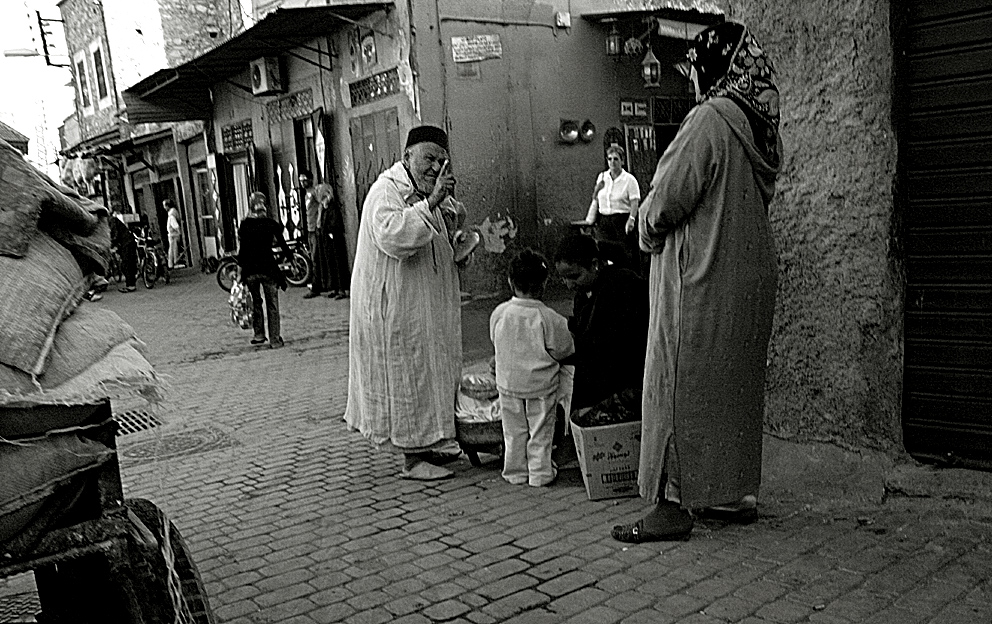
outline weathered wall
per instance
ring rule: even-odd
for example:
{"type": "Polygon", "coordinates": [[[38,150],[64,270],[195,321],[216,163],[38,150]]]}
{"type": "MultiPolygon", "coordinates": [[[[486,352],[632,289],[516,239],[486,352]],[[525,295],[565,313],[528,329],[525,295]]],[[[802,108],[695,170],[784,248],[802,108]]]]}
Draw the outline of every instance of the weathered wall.
{"type": "Polygon", "coordinates": [[[242,23],[239,3],[225,0],[157,0],[160,13],[168,67],[173,67],[197,57],[232,37],[240,31],[242,23]]]}
{"type": "MultiPolygon", "coordinates": [[[[525,244],[537,246],[550,256],[571,222],[585,216],[597,174],[606,169],[602,136],[609,127],[622,127],[619,100],[665,95],[686,96],[688,83],[670,65],[684,57],[684,43],[655,37],[653,50],[662,63],[662,87],[647,90],[640,75],[643,52],[636,58],[607,56],[604,49],[608,25],[573,15],[570,28],[555,27],[555,11],[568,11],[568,3],[513,0],[480,3],[469,0],[445,0],[439,3],[438,29],[428,26],[434,22],[417,15],[418,32],[424,118],[445,120],[450,127],[453,164],[457,167],[459,197],[467,203],[470,224],[482,226],[484,246],[463,276],[463,287],[477,295],[505,289],[505,257],[525,244]],[[501,55],[473,63],[453,63],[451,38],[478,35],[499,36],[501,55]],[[598,131],[590,143],[563,144],[558,138],[560,120],[591,121],[598,131]]],[[[634,20],[623,28],[623,36],[642,35],[647,27],[634,20]]]]}
{"type": "Polygon", "coordinates": [[[64,22],[67,50],[71,60],[75,98],[76,117],[79,123],[80,139],[84,140],[96,136],[113,129],[117,123],[116,115],[117,111],[115,84],[111,61],[105,61],[107,87],[115,96],[106,101],[101,102],[94,86],[95,77],[90,47],[94,42],[102,45],[103,54],[108,55],[110,51],[107,44],[107,34],[105,30],[102,5],[82,0],[65,0],[58,5],[64,22]],[[81,52],[85,57],[87,80],[87,88],[90,98],[90,107],[84,107],[80,94],[79,78],[77,74],[77,62],[81,52]]]}
{"type": "Polygon", "coordinates": [[[776,63],[782,99],[782,130],[786,154],[777,194],[770,211],[779,257],[779,283],[774,330],[769,356],[766,426],[771,433],[801,440],[819,439],[901,453],[900,403],[902,371],[902,297],[899,260],[892,255],[893,188],[897,151],[890,118],[892,57],[889,27],[889,3],[884,0],[826,0],[822,2],[747,0],[722,2],[729,18],[747,23],[776,63]]]}

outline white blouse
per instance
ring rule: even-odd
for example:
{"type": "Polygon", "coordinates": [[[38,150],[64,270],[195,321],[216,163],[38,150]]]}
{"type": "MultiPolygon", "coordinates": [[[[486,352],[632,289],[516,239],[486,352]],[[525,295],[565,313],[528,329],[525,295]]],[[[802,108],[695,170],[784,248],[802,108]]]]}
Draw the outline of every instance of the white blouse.
{"type": "Polygon", "coordinates": [[[615,180],[608,170],[603,172],[597,177],[596,186],[600,188],[596,196],[596,200],[590,205],[588,219],[594,218],[596,212],[603,215],[622,214],[629,214],[631,210],[631,201],[639,202],[641,198],[638,182],[634,176],[625,170],[622,170],[615,180]]]}

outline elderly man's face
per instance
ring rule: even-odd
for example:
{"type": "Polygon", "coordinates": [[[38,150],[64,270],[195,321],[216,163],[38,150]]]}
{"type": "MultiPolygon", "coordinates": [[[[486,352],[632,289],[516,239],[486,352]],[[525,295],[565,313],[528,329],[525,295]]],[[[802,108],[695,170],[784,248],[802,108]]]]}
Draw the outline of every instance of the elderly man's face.
{"type": "Polygon", "coordinates": [[[311,180],[309,176],[305,175],[300,175],[298,176],[300,186],[306,188],[311,185],[311,180]]]}
{"type": "Polygon", "coordinates": [[[443,164],[448,158],[448,152],[438,145],[430,142],[422,142],[414,145],[408,149],[404,155],[404,161],[410,172],[419,191],[429,193],[433,190],[443,164]]]}

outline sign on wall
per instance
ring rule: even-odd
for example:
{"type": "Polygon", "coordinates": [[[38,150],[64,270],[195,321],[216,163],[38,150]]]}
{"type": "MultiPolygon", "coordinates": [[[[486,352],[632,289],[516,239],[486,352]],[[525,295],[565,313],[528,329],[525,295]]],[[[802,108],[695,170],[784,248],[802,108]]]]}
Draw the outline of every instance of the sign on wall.
{"type": "Polygon", "coordinates": [[[502,57],[502,48],[499,34],[479,35],[464,37],[452,37],[451,41],[453,58],[455,63],[466,63],[502,57]]]}
{"type": "Polygon", "coordinates": [[[226,153],[231,153],[242,150],[253,144],[253,134],[252,121],[249,119],[222,127],[221,130],[223,151],[226,153]]]}

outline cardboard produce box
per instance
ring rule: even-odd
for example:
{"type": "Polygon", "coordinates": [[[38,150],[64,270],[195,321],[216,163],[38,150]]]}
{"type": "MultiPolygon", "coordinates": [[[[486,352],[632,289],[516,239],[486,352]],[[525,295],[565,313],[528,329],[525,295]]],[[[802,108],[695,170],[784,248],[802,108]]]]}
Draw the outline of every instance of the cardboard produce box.
{"type": "Polygon", "coordinates": [[[575,442],[580,467],[589,500],[638,496],[639,492],[637,480],[638,474],[641,431],[641,420],[631,422],[593,427],[581,427],[574,422],[570,423],[575,442]]]}

